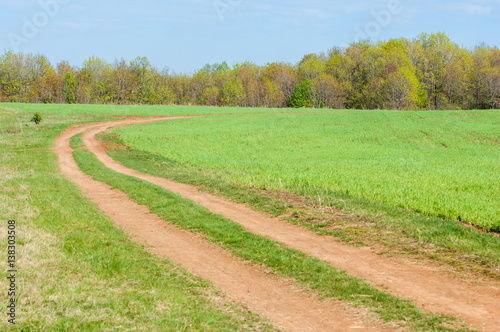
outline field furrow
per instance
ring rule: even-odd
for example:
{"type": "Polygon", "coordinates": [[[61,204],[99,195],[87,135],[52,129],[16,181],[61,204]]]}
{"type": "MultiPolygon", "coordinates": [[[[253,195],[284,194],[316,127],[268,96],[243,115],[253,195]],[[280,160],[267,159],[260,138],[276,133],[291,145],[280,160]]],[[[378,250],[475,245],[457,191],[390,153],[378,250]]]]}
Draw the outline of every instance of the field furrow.
{"type": "Polygon", "coordinates": [[[499,323],[500,294],[497,288],[485,286],[470,285],[459,279],[451,277],[431,268],[413,264],[407,265],[380,257],[367,249],[350,247],[342,244],[330,237],[325,237],[289,224],[278,218],[273,218],[254,211],[243,205],[234,203],[199,191],[194,187],[181,184],[138,172],[127,168],[110,158],[94,136],[113,126],[121,126],[134,123],[161,120],[161,118],[141,120],[132,120],[116,123],[104,123],[93,126],[82,138],[87,148],[107,167],[117,172],[138,178],[161,186],[186,198],[190,199],[214,212],[239,223],[249,231],[283,243],[290,247],[318,258],[334,266],[366,280],[381,289],[387,289],[392,293],[405,298],[413,300],[421,307],[431,311],[454,315],[465,319],[476,329],[483,331],[492,331],[499,323]]]}

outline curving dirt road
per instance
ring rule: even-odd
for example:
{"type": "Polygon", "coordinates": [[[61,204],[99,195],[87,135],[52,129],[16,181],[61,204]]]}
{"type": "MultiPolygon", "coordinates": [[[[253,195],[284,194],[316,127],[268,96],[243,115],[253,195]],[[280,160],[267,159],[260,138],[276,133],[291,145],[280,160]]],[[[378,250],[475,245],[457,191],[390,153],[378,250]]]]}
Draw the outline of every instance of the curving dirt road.
{"type": "MultiPolygon", "coordinates": [[[[141,241],[154,247],[153,251],[166,256],[186,267],[192,272],[210,280],[240,301],[248,303],[255,311],[264,313],[280,325],[288,329],[310,328],[309,322],[324,323],[322,327],[318,326],[311,330],[344,330],[355,325],[367,331],[366,324],[362,327],[357,323],[349,322],[340,304],[331,304],[325,307],[332,311],[332,315],[340,316],[341,320],[333,319],[326,322],[327,315],[313,316],[318,307],[303,306],[302,300],[289,298],[290,302],[274,312],[269,311],[270,307],[277,308],[275,304],[254,306],[259,294],[253,294],[244,298],[237,290],[246,286],[240,280],[250,280],[247,291],[257,292],[253,278],[260,281],[257,288],[265,291],[260,295],[272,302],[277,296],[284,300],[291,294],[285,291],[286,296],[276,294],[276,284],[271,287],[275,296],[270,297],[265,293],[270,291],[269,286],[272,282],[285,286],[280,280],[265,281],[269,276],[259,272],[259,277],[251,275],[247,265],[244,273],[250,273],[245,277],[240,275],[228,284],[235,283],[236,287],[218,282],[217,276],[227,278],[237,275],[237,271],[228,269],[221,274],[209,264],[204,272],[199,265],[207,259],[224,260],[221,258],[232,259],[227,254],[209,246],[210,253],[199,261],[189,263],[184,250],[177,253],[171,248],[167,249],[164,245],[176,239],[165,240],[167,235],[159,232],[161,227],[166,227],[164,221],[157,225],[154,233],[142,231],[143,224],[138,228],[134,220],[126,221],[126,215],[118,221],[118,215],[114,214],[113,207],[118,206],[117,212],[125,210],[128,216],[130,207],[124,208],[121,204],[134,204],[125,196],[112,203],[106,203],[116,192],[104,188],[102,183],[96,182],[79,171],[72,157],[68,142],[70,137],[78,133],[88,130],[83,136],[83,140],[89,150],[95,154],[106,166],[118,172],[136,177],[160,185],[213,211],[241,224],[249,231],[284,243],[291,247],[326,261],[335,267],[346,271],[352,275],[366,280],[378,288],[388,291],[398,296],[412,300],[427,311],[444,313],[465,319],[475,329],[481,331],[497,331],[500,324],[500,289],[490,286],[473,285],[443,273],[433,268],[415,264],[404,264],[377,255],[367,248],[355,248],[341,244],[332,237],[321,236],[297,226],[292,225],[278,218],[272,218],[262,213],[256,212],[245,206],[199,191],[194,187],[141,173],[127,168],[110,158],[96,139],[95,135],[109,128],[147,122],[170,120],[183,117],[157,117],[155,118],[135,118],[117,122],[106,122],[79,126],[66,131],[57,141],[56,151],[59,155],[62,172],[75,182],[114,220],[141,241]],[[297,310],[299,314],[308,315],[303,308],[315,308],[310,314],[309,320],[287,324],[288,318],[284,318],[282,310],[298,306],[297,310]]],[[[179,239],[183,238],[186,244],[193,236],[177,230],[179,239]]],[[[318,305],[325,305],[325,303],[301,294],[318,305]]],[[[377,329],[384,328],[379,323],[371,322],[377,329]]],[[[152,215],[151,226],[159,222],[152,215]]],[[[298,315],[287,316],[299,319],[298,315]]],[[[288,284],[288,289],[295,286],[288,284]]]]}
{"type": "Polygon", "coordinates": [[[136,241],[146,245],[154,253],[178,263],[192,273],[210,281],[228,294],[232,300],[245,303],[254,311],[271,319],[277,326],[289,331],[390,331],[394,329],[362,313],[349,309],[341,302],[324,301],[304,290],[294,282],[266,273],[261,267],[244,263],[227,252],[189,232],[181,230],[150,213],[148,208],[137,204],[129,199],[127,195],[118,190],[114,190],[106,184],[94,180],[89,176],[80,171],[72,155],[72,150],[69,145],[69,138],[90,128],[105,128],[109,126],[132,124],[179,118],[179,117],[148,119],[133,119],[120,122],[107,122],[73,127],[63,133],[57,140],[54,150],[58,155],[61,172],[80,187],[84,194],[97,204],[116,224],[124,229],[136,241]]]}

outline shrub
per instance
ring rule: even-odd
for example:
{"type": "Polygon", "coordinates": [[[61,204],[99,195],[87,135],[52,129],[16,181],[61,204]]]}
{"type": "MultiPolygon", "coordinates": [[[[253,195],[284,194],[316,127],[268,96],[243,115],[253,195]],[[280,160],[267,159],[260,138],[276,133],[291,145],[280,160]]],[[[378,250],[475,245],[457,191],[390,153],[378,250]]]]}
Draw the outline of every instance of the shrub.
{"type": "Polygon", "coordinates": [[[35,113],[31,121],[35,123],[37,125],[41,123],[43,119],[40,113],[35,113]]]}

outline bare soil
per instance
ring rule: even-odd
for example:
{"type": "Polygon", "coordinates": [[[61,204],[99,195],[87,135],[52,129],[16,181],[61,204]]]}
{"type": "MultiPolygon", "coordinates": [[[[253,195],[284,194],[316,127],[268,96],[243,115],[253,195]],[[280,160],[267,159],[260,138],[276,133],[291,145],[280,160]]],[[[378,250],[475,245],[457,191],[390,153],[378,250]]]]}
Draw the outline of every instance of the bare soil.
{"type": "Polygon", "coordinates": [[[264,314],[288,330],[347,330],[351,328],[360,328],[364,330],[388,328],[378,322],[362,323],[362,316],[348,314],[341,303],[326,303],[307,295],[294,284],[266,274],[240,262],[226,253],[159,220],[156,216],[150,215],[144,207],[135,206],[126,196],[83,174],[73,160],[69,146],[69,137],[87,130],[83,137],[84,144],[110,169],[154,183],[208,208],[212,211],[241,224],[249,231],[284,243],[290,247],[316,257],[352,275],[363,279],[380,289],[413,301],[424,310],[455,316],[468,322],[471,328],[481,331],[497,331],[500,324],[500,288],[490,285],[478,284],[447,274],[434,267],[407,261],[394,260],[378,255],[369,247],[355,248],[341,243],[331,236],[322,236],[298,226],[293,225],[279,218],[274,218],[239,204],[199,191],[195,187],[144,174],[127,168],[109,157],[95,136],[109,128],[146,122],[172,120],[181,117],[131,118],[124,121],[82,125],[68,130],[58,139],[56,150],[60,159],[61,171],[72,180],[114,220],[140,241],[153,247],[154,252],[174,260],[192,272],[210,280],[239,301],[247,303],[256,311],[264,314]],[[234,270],[225,266],[227,259],[235,265],[234,270]],[[176,241],[184,243],[181,251],[177,249],[181,244],[169,245],[176,241]],[[130,217],[135,209],[139,215],[130,217]],[[193,259],[194,254],[203,255],[193,259]]]}
{"type": "Polygon", "coordinates": [[[362,311],[350,308],[341,302],[323,300],[309,291],[302,289],[296,282],[267,273],[262,266],[248,264],[236,258],[226,251],[192,233],[182,230],[150,213],[148,208],[131,201],[126,194],[92,178],[80,171],[72,155],[72,150],[69,145],[69,141],[72,136],[91,128],[93,133],[111,126],[135,124],[145,122],[173,119],[176,117],[167,118],[131,119],[120,122],[109,122],[76,126],[64,132],[57,140],[54,150],[58,155],[61,172],[80,187],[84,194],[99,206],[99,208],[138,242],[147,246],[151,252],[174,261],[192,273],[210,281],[225,292],[234,301],[247,304],[251,310],[271,319],[278,327],[290,331],[387,331],[396,330],[362,311]]]}

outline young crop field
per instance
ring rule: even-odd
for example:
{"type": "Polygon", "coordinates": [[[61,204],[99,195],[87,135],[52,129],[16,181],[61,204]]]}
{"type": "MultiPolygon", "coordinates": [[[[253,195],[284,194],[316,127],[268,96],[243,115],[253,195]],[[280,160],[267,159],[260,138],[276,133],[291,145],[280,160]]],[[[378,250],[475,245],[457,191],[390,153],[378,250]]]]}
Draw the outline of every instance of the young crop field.
{"type": "MultiPolygon", "coordinates": [[[[44,114],[56,114],[62,116],[68,116],[74,114],[101,115],[110,116],[156,116],[179,115],[202,115],[225,114],[243,114],[266,113],[288,113],[291,109],[281,108],[258,108],[226,107],[186,106],[161,106],[139,105],[111,105],[89,104],[35,104],[13,103],[0,103],[0,107],[7,109],[14,109],[19,110],[23,113],[30,114],[37,112],[44,114]]],[[[319,110],[309,109],[303,109],[302,112],[317,112],[319,110]]],[[[319,112],[327,112],[331,110],[321,110],[319,112]]]]}
{"type": "MultiPolygon", "coordinates": [[[[16,327],[0,321],[4,330],[100,330],[118,329],[228,331],[289,329],[317,324],[317,331],[341,326],[382,330],[396,326],[415,331],[468,331],[482,326],[491,331],[498,325],[498,283],[500,255],[500,236],[472,228],[464,222],[498,232],[499,165],[498,111],[395,112],[264,109],[136,106],[3,104],[0,108],[0,213],[17,224],[16,261],[16,327]],[[156,117],[188,114],[209,116],[184,118],[156,117]],[[33,123],[35,112],[40,113],[40,124],[33,123]],[[480,317],[474,312],[479,308],[486,313],[480,317]],[[297,322],[281,317],[299,317],[297,322]]],[[[6,247],[7,227],[0,229],[0,243],[6,247]]],[[[0,264],[7,270],[6,250],[0,264]]],[[[0,286],[6,291],[8,281],[5,277],[0,286]]]]}
{"type": "Polygon", "coordinates": [[[496,111],[477,111],[473,113],[461,111],[418,112],[362,111],[338,111],[324,114],[264,114],[248,116],[244,114],[227,117],[206,117],[180,120],[115,129],[111,132],[119,135],[129,147],[160,155],[179,163],[187,169],[218,176],[233,183],[260,188],[281,189],[305,195],[347,195],[410,209],[421,213],[473,224],[484,229],[500,231],[500,132],[500,113],[496,111]]]}

